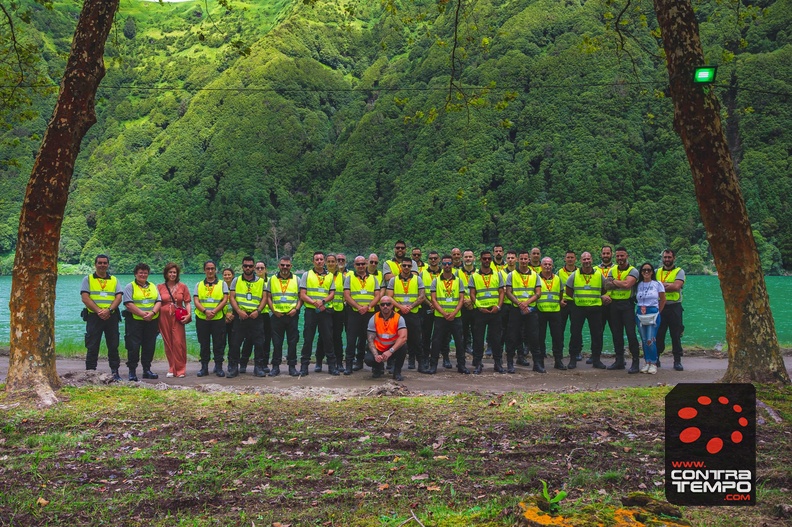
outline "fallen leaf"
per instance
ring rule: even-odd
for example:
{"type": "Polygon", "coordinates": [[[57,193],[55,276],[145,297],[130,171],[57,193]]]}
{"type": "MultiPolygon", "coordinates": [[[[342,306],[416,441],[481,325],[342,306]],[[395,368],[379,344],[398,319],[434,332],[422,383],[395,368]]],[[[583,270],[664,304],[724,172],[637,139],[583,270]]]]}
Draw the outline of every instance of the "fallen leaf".
{"type": "Polygon", "coordinates": [[[44,507],[50,503],[51,502],[47,500],[42,497],[39,497],[36,502],[40,507],[44,507]]]}
{"type": "Polygon", "coordinates": [[[640,483],[638,486],[638,488],[643,489],[647,489],[647,487],[644,483],[640,483]]]}
{"type": "Polygon", "coordinates": [[[248,439],[241,442],[244,445],[253,445],[257,444],[258,440],[257,438],[250,436],[249,435],[248,439]]]}
{"type": "Polygon", "coordinates": [[[509,407],[511,407],[517,404],[517,403],[516,399],[512,399],[508,404],[509,407]]]}
{"type": "Polygon", "coordinates": [[[448,456],[442,455],[437,455],[439,456],[434,456],[433,459],[438,460],[448,460],[449,458],[448,456]]]}
{"type": "Polygon", "coordinates": [[[505,475],[509,475],[507,476],[513,475],[515,474],[514,470],[513,470],[510,469],[505,472],[505,475]]]}
{"type": "Polygon", "coordinates": [[[379,491],[383,491],[389,488],[389,484],[385,483],[380,485],[379,484],[378,489],[379,491]]]}
{"type": "Polygon", "coordinates": [[[632,447],[625,447],[624,446],[623,451],[626,453],[630,452],[632,449],[632,447]]]}
{"type": "Polygon", "coordinates": [[[492,400],[489,402],[489,406],[499,406],[500,403],[494,400],[492,400]]]}
{"type": "Polygon", "coordinates": [[[370,436],[363,436],[358,439],[359,442],[364,442],[370,439],[370,436]]]}
{"type": "Polygon", "coordinates": [[[333,475],[335,471],[336,470],[330,469],[327,471],[327,475],[333,475]]]}
{"type": "Polygon", "coordinates": [[[442,489],[438,486],[427,486],[426,489],[428,491],[439,491],[442,489]]]}
{"type": "Polygon", "coordinates": [[[425,480],[429,478],[429,476],[427,473],[423,473],[423,474],[416,475],[411,477],[411,480],[414,481],[425,480]]]}

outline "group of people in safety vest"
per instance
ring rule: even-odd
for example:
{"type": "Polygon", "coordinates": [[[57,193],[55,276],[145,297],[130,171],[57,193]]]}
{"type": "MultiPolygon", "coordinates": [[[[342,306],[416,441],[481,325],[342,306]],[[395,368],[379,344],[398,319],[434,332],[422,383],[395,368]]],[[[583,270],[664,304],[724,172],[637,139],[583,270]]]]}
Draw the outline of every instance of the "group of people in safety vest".
{"type": "MultiPolygon", "coordinates": [[[[598,266],[589,252],[580,254],[580,267],[575,251],[567,251],[559,268],[536,247],[528,251],[506,251],[499,245],[475,255],[473,251],[454,248],[446,255],[430,250],[424,263],[422,249],[414,247],[409,257],[405,241],[395,243],[393,257],[381,263],[377,254],[355,257],[348,267],[345,254],[314,252],[311,269],[297,277],[288,256],[279,259],[277,272],[268,277],[265,263],[245,256],[240,276],[228,267],[219,278],[216,263],[209,261],[203,266],[206,277],[195,285],[193,299],[201,366],[198,376],[208,375],[209,360],[214,360],[214,375],[232,378],[246,372],[252,355],[254,376],[279,376],[284,358],[290,376],[308,376],[312,360],[315,372],[322,372],[325,362],[330,375],[351,375],[369,365],[375,378],[387,373],[401,381],[404,364],[422,374],[436,374],[439,366],[465,374],[484,372],[484,357],[491,357],[495,373],[516,373],[516,366],[527,366],[537,373],[546,373],[546,336],[549,328],[553,368],[560,370],[574,369],[583,358],[583,327],[588,322],[592,351],[587,361],[592,367],[612,370],[627,369],[624,335],[632,359],[627,373],[655,373],[665,346],[665,336],[670,331],[675,370],[682,371],[682,290],[686,273],[675,265],[674,251],[666,250],[657,269],[647,261],[637,269],[629,263],[626,248],[602,247],[598,266]],[[601,361],[604,325],[610,328],[617,360],[607,367],[601,361]],[[567,359],[564,363],[564,336],[568,321],[571,329],[567,359]],[[647,364],[640,368],[639,328],[647,364]],[[302,344],[298,357],[299,317],[303,313],[302,344]],[[451,362],[450,341],[453,337],[456,365],[451,362]],[[466,354],[472,354],[472,368],[468,370],[466,354]],[[227,371],[222,370],[228,344],[227,371]]],[[[113,316],[122,301],[129,311],[153,311],[160,297],[142,298],[124,294],[117,282],[101,287],[100,281],[116,280],[107,273],[108,257],[99,255],[95,273],[84,280],[82,293],[86,308],[86,369],[96,369],[100,337],[105,334],[111,371],[118,380],[118,316],[113,316]]],[[[150,369],[153,346],[149,342],[141,357],[145,378],[150,369]]],[[[137,351],[130,352],[130,379],[137,364],[137,351]]]]}

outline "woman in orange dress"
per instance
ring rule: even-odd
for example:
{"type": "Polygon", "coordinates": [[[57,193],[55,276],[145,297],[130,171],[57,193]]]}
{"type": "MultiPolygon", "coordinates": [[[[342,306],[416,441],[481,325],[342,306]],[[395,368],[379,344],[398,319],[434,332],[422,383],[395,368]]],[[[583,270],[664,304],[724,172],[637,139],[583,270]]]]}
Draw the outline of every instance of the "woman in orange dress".
{"type": "Polygon", "coordinates": [[[186,376],[187,351],[185,325],[191,321],[191,295],[188,287],[179,281],[180,269],[176,263],[168,263],[165,267],[163,273],[165,283],[157,285],[162,300],[159,320],[159,329],[163,340],[165,353],[169,364],[169,369],[167,377],[175,377],[182,378],[186,376]],[[182,311],[181,318],[177,317],[177,311],[182,311]]]}

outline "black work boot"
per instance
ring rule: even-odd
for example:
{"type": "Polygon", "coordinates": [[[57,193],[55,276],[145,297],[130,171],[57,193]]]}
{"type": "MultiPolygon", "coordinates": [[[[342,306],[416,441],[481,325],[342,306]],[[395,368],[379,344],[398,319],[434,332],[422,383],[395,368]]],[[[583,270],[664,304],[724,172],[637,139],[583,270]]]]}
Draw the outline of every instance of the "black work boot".
{"type": "Polygon", "coordinates": [[[494,371],[498,373],[504,374],[506,372],[503,368],[501,359],[495,359],[494,362],[494,371]]]}
{"type": "Polygon", "coordinates": [[[567,370],[567,366],[566,365],[565,366],[561,357],[555,357],[554,360],[554,369],[563,370],[567,370]]]}
{"type": "Polygon", "coordinates": [[[401,374],[401,370],[399,369],[394,368],[393,375],[392,373],[393,380],[398,381],[402,381],[404,380],[402,375],[401,374]]]}
{"type": "Polygon", "coordinates": [[[628,374],[632,374],[639,373],[640,371],[640,359],[638,358],[633,358],[631,364],[631,365],[628,371],[628,374]]]}
{"type": "Polygon", "coordinates": [[[300,370],[299,375],[304,377],[309,375],[309,364],[307,363],[303,363],[300,370]]]}
{"type": "Polygon", "coordinates": [[[299,376],[300,374],[295,365],[290,365],[288,366],[289,374],[290,376],[295,377],[299,376]]]}
{"type": "Polygon", "coordinates": [[[540,353],[533,356],[534,361],[534,365],[532,369],[534,372],[543,373],[547,373],[544,364],[544,355],[540,353]]]}
{"type": "Polygon", "coordinates": [[[360,359],[356,359],[353,364],[353,371],[358,371],[363,369],[364,363],[363,365],[363,360],[360,359]]]}
{"type": "Polygon", "coordinates": [[[112,378],[112,382],[119,382],[122,380],[119,374],[118,369],[113,369],[115,370],[111,370],[112,378]]]}
{"type": "Polygon", "coordinates": [[[215,362],[215,366],[213,372],[217,377],[225,377],[225,373],[222,366],[224,364],[221,362],[215,362]]]}
{"type": "Polygon", "coordinates": [[[343,372],[344,375],[351,375],[353,372],[353,360],[346,360],[345,363],[345,368],[343,372]]]}
{"type": "Polygon", "coordinates": [[[200,377],[208,376],[209,374],[208,367],[208,363],[202,361],[200,370],[197,372],[197,376],[200,377]]]}
{"type": "Polygon", "coordinates": [[[130,369],[129,372],[128,380],[131,382],[138,382],[139,380],[136,374],[136,369],[130,369]]]}
{"type": "Polygon", "coordinates": [[[256,361],[254,364],[253,375],[257,377],[264,377],[266,376],[266,372],[264,372],[264,368],[262,363],[260,361],[256,361]]]}
{"type": "Polygon", "coordinates": [[[684,371],[684,369],[681,361],[681,357],[677,357],[675,356],[674,358],[673,367],[675,371],[684,371]]]}
{"type": "Polygon", "coordinates": [[[327,361],[328,367],[328,373],[331,375],[336,376],[340,375],[341,372],[337,369],[335,360],[329,360],[327,361]]]}
{"type": "Polygon", "coordinates": [[[453,367],[448,354],[444,354],[443,357],[443,367],[447,369],[451,369],[453,367]]]}
{"type": "Polygon", "coordinates": [[[412,357],[408,357],[408,369],[412,369],[411,370],[416,368],[416,361],[414,356],[410,356],[412,357]]]}
{"type": "Polygon", "coordinates": [[[322,367],[323,359],[319,358],[317,358],[316,363],[314,370],[314,372],[316,372],[317,373],[322,371],[322,367]]]}
{"type": "Polygon", "coordinates": [[[279,365],[273,365],[268,375],[271,377],[275,377],[280,375],[280,369],[279,365]]]}
{"type": "Polygon", "coordinates": [[[247,366],[248,362],[246,361],[240,361],[239,365],[238,366],[238,374],[246,374],[247,372],[247,366]]]}
{"type": "Polygon", "coordinates": [[[625,359],[623,354],[619,354],[617,353],[615,362],[609,366],[607,366],[607,370],[616,370],[625,369],[626,367],[625,359]]]}
{"type": "Polygon", "coordinates": [[[514,374],[516,372],[514,364],[514,360],[513,357],[507,357],[507,365],[506,372],[510,374],[514,374]]]}
{"type": "Polygon", "coordinates": [[[238,376],[239,374],[239,370],[237,365],[229,363],[226,377],[229,378],[234,378],[238,376]]]}

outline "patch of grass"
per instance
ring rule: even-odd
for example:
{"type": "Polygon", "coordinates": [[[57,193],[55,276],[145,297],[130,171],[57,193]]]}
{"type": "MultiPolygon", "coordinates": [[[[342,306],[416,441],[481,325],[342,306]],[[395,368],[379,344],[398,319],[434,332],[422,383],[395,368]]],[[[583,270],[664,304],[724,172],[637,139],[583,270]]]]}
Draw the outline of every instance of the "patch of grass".
{"type": "MultiPolygon", "coordinates": [[[[449,397],[363,397],[317,405],[315,400],[231,393],[206,394],[195,391],[104,386],[63,389],[64,402],[52,409],[5,407],[0,413],[0,523],[11,517],[20,525],[90,525],[118,523],[120,510],[127,525],[265,525],[273,523],[355,525],[400,525],[414,514],[426,525],[456,526],[513,525],[516,504],[540,491],[542,478],[553,492],[563,489],[570,494],[561,504],[562,512],[591,509],[593,517],[611,517],[620,497],[643,486],[660,500],[664,491],[654,483],[662,478],[663,399],[669,388],[628,389],[580,394],[507,394],[492,406],[492,398],[471,394],[449,397]],[[50,502],[44,507],[34,505],[40,496],[50,502]]],[[[792,452],[783,422],[760,427],[759,470],[763,476],[756,508],[686,510],[694,525],[773,524],[772,507],[786,498],[781,489],[792,485],[792,452]]],[[[760,388],[759,400],[770,400],[784,416],[792,404],[776,390],[760,388]]],[[[0,406],[7,396],[0,392],[0,406]]]]}

